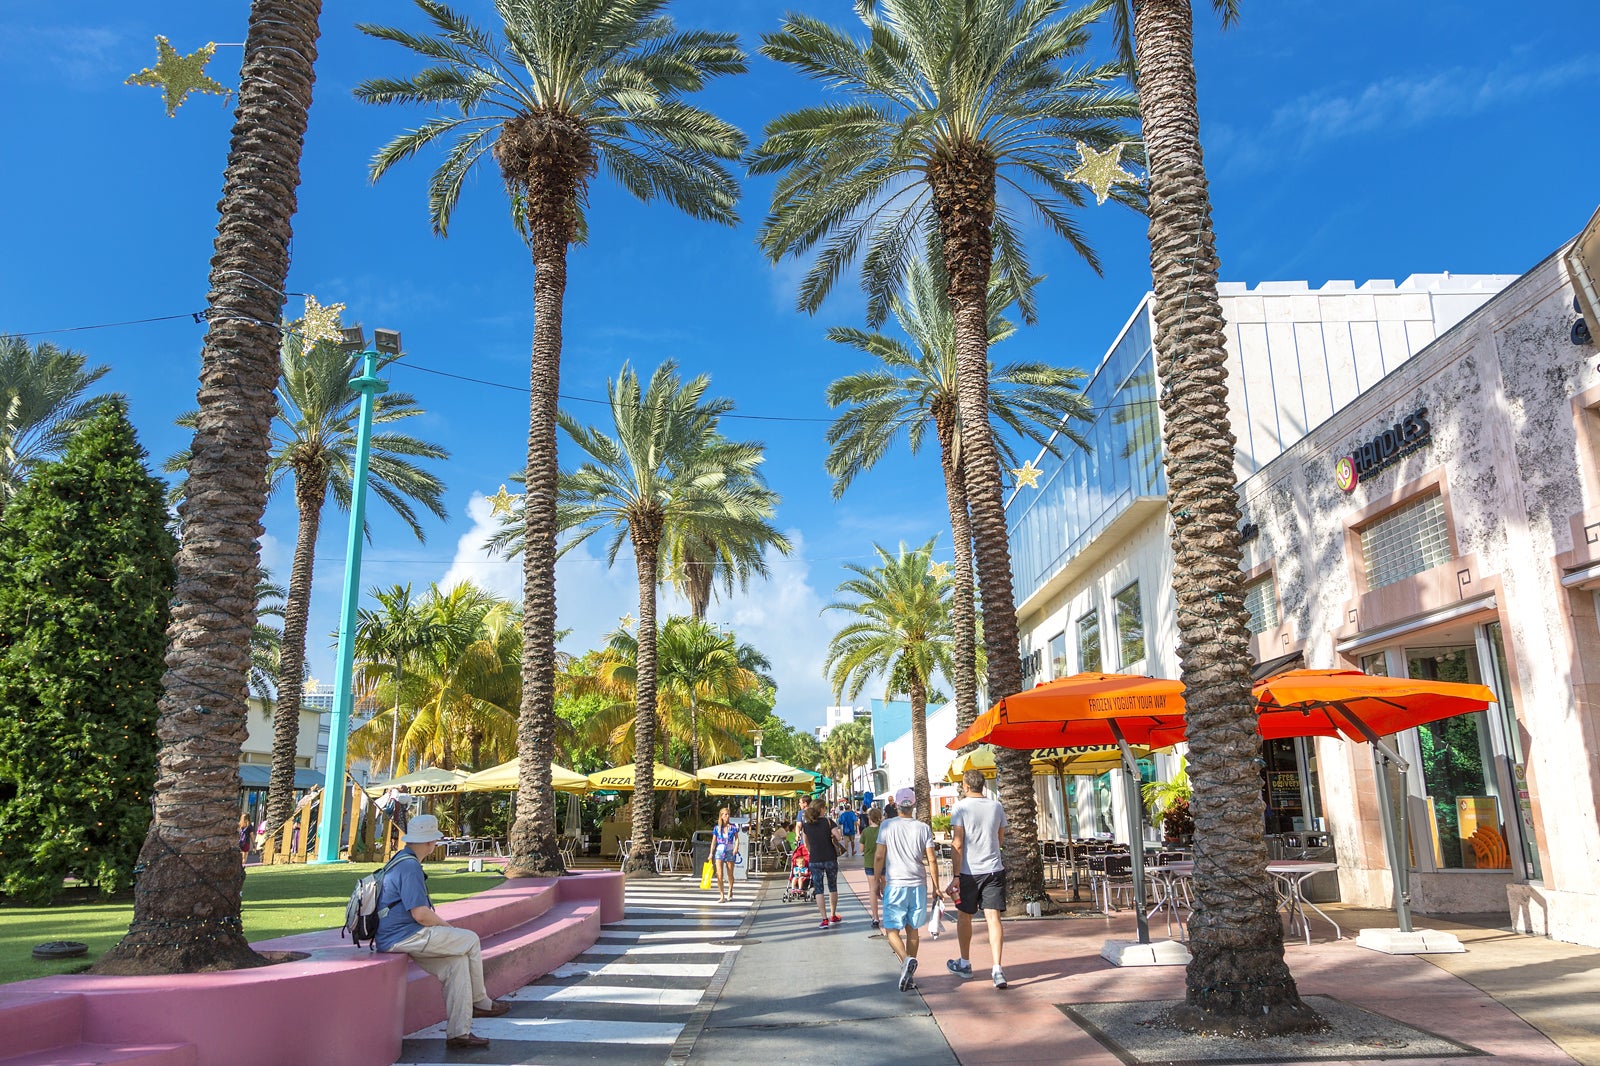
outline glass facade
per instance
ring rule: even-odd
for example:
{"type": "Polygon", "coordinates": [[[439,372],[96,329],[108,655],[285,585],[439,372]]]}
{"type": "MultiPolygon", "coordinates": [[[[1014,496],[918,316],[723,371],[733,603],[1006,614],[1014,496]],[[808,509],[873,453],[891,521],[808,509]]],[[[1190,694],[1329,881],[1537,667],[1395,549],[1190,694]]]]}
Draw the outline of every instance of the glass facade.
{"type": "Polygon", "coordinates": [[[1014,584],[1017,597],[1029,596],[1070,561],[1138,497],[1165,496],[1166,486],[1160,460],[1160,432],[1148,302],[1142,303],[1131,322],[1085,386],[1084,393],[1094,414],[1093,424],[1075,423],[1074,427],[1090,446],[1087,451],[1058,436],[1059,457],[1046,452],[1038,462],[1043,471],[1038,490],[1022,489],[1007,502],[1014,584]]]}
{"type": "Polygon", "coordinates": [[[1062,632],[1052,637],[1049,642],[1050,670],[1050,678],[1054,679],[1067,676],[1071,672],[1067,659],[1066,633],[1062,632]]]}

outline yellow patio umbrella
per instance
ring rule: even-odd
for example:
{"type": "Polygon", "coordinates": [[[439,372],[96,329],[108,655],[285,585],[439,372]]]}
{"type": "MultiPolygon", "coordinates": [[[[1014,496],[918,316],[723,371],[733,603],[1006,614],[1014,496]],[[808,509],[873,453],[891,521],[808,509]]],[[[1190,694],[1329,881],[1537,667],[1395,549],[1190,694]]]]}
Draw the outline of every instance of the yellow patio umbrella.
{"type": "MultiPolygon", "coordinates": [[[[588,776],[587,780],[594,789],[626,791],[635,790],[635,776],[636,764],[628,763],[623,765],[599,771],[588,776]]],[[[699,781],[693,776],[658,762],[654,764],[653,781],[654,790],[678,791],[693,790],[699,787],[699,781]]]]}
{"type": "MultiPolygon", "coordinates": [[[[489,791],[515,791],[519,786],[519,759],[513,759],[506,762],[471,774],[461,783],[460,790],[464,792],[489,791]]],[[[580,794],[586,793],[592,788],[587,777],[552,762],[551,767],[552,784],[555,791],[580,794]]]]}
{"type": "Polygon", "coordinates": [[[712,789],[725,789],[718,795],[767,795],[790,794],[800,790],[808,793],[815,787],[815,778],[811,773],[769,758],[762,757],[735,761],[701,769],[698,774],[699,781],[712,789]]]}
{"type": "Polygon", "coordinates": [[[410,795],[419,796],[444,794],[457,792],[468,775],[461,771],[440,769],[436,767],[427,767],[415,772],[387,781],[374,783],[365,786],[365,791],[372,796],[380,796],[391,788],[404,786],[410,795]]]}

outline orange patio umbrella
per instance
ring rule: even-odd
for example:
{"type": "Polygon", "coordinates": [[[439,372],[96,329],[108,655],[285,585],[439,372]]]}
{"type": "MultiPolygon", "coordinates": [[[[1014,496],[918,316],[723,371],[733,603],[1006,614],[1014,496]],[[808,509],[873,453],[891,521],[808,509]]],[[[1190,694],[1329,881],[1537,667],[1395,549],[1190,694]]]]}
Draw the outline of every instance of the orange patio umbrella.
{"type": "MultiPolygon", "coordinates": [[[[1497,697],[1484,685],[1368,675],[1359,671],[1302,669],[1265,679],[1252,686],[1258,702],[1258,722],[1262,737],[1333,736],[1372,744],[1375,760],[1394,764],[1404,779],[1409,769],[1408,762],[1380,739],[1384,736],[1448,717],[1485,710],[1497,697]]],[[[1399,829],[1393,823],[1393,806],[1388,777],[1382,765],[1375,767],[1380,809],[1380,822],[1391,870],[1398,924],[1402,932],[1412,931],[1408,899],[1408,864],[1404,849],[1404,806],[1399,829]]]]}
{"type": "Polygon", "coordinates": [[[1137,829],[1142,805],[1139,795],[1140,775],[1131,742],[1160,747],[1183,739],[1184,689],[1182,682],[1133,675],[1081,673],[1042,684],[1000,700],[947,745],[954,750],[982,740],[1000,747],[1028,749],[1114,743],[1121,749],[1128,808],[1133,825],[1131,836],[1133,889],[1139,944],[1150,943],[1144,900],[1144,857],[1142,833],[1137,829]]]}

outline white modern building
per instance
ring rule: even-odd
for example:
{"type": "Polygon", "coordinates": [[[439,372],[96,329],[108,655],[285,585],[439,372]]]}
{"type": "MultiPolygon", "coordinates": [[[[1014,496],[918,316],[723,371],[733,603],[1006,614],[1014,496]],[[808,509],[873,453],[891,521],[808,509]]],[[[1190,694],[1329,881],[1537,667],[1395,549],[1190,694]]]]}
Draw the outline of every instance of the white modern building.
{"type": "MultiPolygon", "coordinates": [[[[1574,324],[1574,273],[1564,249],[1522,276],[1416,275],[1402,282],[1224,285],[1231,409],[1246,541],[1245,578],[1259,677],[1297,665],[1480,682],[1499,695],[1491,710],[1400,733],[1397,745],[1416,769],[1405,780],[1414,908],[1425,915],[1507,908],[1521,929],[1600,945],[1600,833],[1595,824],[1600,784],[1600,601],[1600,360],[1574,324]]],[[[1040,488],[1017,490],[1008,503],[1021,640],[1030,682],[1090,669],[1177,677],[1175,602],[1147,296],[1097,367],[1085,390],[1100,415],[1087,434],[1094,450],[1040,458],[1040,488]]],[[[1263,785],[1271,834],[1324,832],[1335,849],[1344,901],[1387,907],[1392,886],[1379,832],[1371,755],[1365,746],[1321,739],[1265,743],[1263,785]]]]}
{"type": "Polygon", "coordinates": [[[825,707],[825,724],[815,727],[815,736],[819,743],[825,741],[834,728],[846,723],[856,721],[858,717],[864,718],[868,717],[869,713],[866,707],[862,707],[841,705],[825,707]]]}

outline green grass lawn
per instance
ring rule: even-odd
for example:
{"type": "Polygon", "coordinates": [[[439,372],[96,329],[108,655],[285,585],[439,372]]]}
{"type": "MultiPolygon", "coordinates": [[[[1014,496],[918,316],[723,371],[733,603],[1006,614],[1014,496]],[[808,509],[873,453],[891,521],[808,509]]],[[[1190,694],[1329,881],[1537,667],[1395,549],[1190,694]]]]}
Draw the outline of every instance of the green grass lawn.
{"type": "MultiPolygon", "coordinates": [[[[82,970],[121,938],[132,918],[132,898],[127,901],[39,907],[0,906],[0,983],[82,970]],[[55,939],[86,942],[90,951],[86,957],[52,962],[33,960],[30,953],[34,945],[55,939]]],[[[345,904],[356,879],[378,868],[377,864],[346,864],[325,866],[290,865],[248,868],[243,890],[243,920],[247,937],[253,942],[297,933],[336,928],[343,924],[345,904]]],[[[465,897],[501,883],[504,879],[498,869],[470,874],[462,863],[428,863],[430,896],[436,904],[465,897]]]]}

